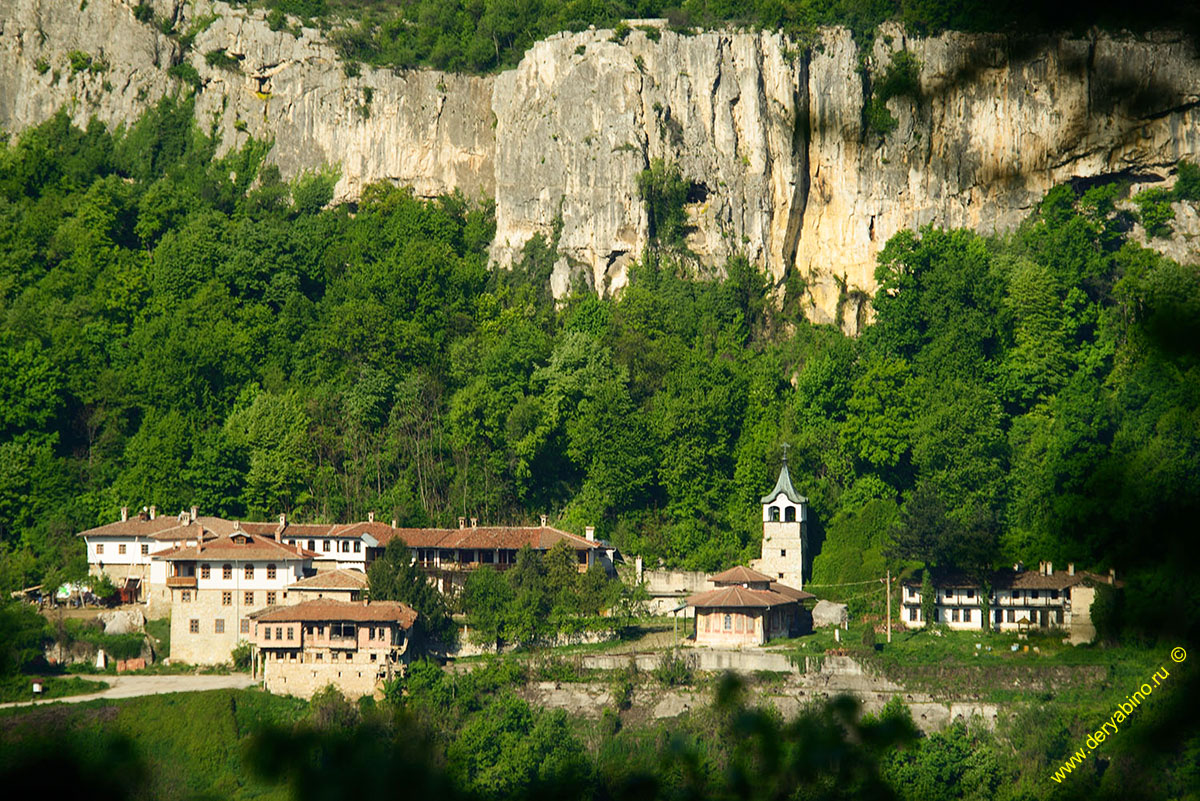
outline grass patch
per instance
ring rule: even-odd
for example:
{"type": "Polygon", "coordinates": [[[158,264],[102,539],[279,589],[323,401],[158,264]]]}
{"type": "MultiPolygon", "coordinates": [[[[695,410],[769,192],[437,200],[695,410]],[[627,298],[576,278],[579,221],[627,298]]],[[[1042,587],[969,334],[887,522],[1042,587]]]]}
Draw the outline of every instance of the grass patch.
{"type": "Polygon", "coordinates": [[[76,676],[64,677],[41,677],[25,675],[9,676],[0,682],[0,702],[26,701],[40,699],[57,698],[99,692],[109,687],[108,682],[80,678],[76,676]],[[41,694],[34,696],[31,689],[34,681],[41,681],[43,689],[41,694]]]}

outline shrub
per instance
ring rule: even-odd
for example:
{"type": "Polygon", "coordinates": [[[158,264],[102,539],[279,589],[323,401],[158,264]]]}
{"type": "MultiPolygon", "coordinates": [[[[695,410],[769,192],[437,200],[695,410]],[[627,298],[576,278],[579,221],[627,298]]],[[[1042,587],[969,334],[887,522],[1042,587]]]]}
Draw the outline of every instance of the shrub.
{"type": "Polygon", "coordinates": [[[253,650],[251,643],[240,639],[231,653],[232,662],[236,670],[243,671],[250,669],[253,650]]]}
{"type": "Polygon", "coordinates": [[[631,31],[630,25],[621,20],[614,28],[610,41],[619,43],[624,41],[631,31]]]}
{"type": "Polygon", "coordinates": [[[676,166],[665,162],[661,159],[653,159],[649,169],[643,170],[638,179],[639,194],[647,206],[650,226],[650,237],[667,246],[682,246],[685,238],[687,217],[684,207],[689,187],[676,166]]]}
{"type": "Polygon", "coordinates": [[[1143,191],[1134,197],[1134,202],[1139,206],[1139,217],[1147,235],[1152,238],[1162,238],[1169,237],[1173,230],[1170,224],[1174,217],[1174,211],[1171,205],[1172,194],[1166,190],[1159,188],[1152,188],[1143,191]]]}
{"type": "Polygon", "coordinates": [[[274,8],[267,14],[266,19],[269,29],[276,32],[286,28],[286,16],[280,9],[274,8]]]}
{"type": "Polygon", "coordinates": [[[143,2],[136,6],[133,11],[135,18],[139,21],[144,23],[152,21],[154,16],[153,8],[147,3],[143,2]]]}
{"type": "Polygon", "coordinates": [[[168,70],[168,75],[198,88],[201,84],[201,78],[197,70],[189,62],[182,62],[172,66],[168,70]]]}
{"type": "Polygon", "coordinates": [[[1200,166],[1188,161],[1180,161],[1177,166],[1177,180],[1172,192],[1173,198],[1178,201],[1195,201],[1200,200],[1200,166]]]}
{"type": "Polygon", "coordinates": [[[68,60],[70,64],[72,76],[82,71],[88,70],[92,64],[92,57],[84,51],[74,50],[68,53],[68,60]]]}
{"type": "Polygon", "coordinates": [[[231,72],[241,72],[240,61],[235,57],[227,53],[224,48],[216,48],[205,53],[205,60],[208,65],[231,72]]]}
{"type": "Polygon", "coordinates": [[[694,660],[691,655],[684,655],[677,648],[663,653],[653,673],[656,680],[666,687],[685,685],[691,684],[694,678],[693,671],[694,660]]]}
{"type": "Polygon", "coordinates": [[[886,104],[892,97],[906,96],[919,97],[919,80],[920,62],[910,51],[899,51],[894,54],[888,66],[876,82],[866,110],[866,125],[880,135],[885,135],[895,129],[898,123],[887,108],[886,104]]]}

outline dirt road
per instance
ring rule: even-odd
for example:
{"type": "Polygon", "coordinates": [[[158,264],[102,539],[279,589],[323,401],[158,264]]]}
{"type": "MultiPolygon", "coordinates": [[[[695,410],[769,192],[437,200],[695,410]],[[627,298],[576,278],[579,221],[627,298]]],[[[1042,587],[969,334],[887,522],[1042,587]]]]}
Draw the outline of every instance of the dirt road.
{"type": "Polygon", "coordinates": [[[226,675],[154,675],[132,676],[86,676],[82,678],[97,679],[108,682],[110,686],[105,690],[95,693],[58,698],[0,704],[0,708],[57,703],[74,703],[100,699],[117,699],[148,695],[221,689],[242,689],[254,686],[256,682],[246,672],[226,675]]]}

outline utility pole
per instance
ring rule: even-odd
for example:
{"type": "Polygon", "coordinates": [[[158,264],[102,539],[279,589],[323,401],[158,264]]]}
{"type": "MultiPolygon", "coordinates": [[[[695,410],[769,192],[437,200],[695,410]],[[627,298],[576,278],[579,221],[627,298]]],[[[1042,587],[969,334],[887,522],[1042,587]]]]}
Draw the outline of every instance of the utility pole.
{"type": "Polygon", "coordinates": [[[886,605],[887,615],[887,641],[890,645],[892,641],[891,601],[890,582],[890,567],[887,571],[887,601],[886,605]]]}

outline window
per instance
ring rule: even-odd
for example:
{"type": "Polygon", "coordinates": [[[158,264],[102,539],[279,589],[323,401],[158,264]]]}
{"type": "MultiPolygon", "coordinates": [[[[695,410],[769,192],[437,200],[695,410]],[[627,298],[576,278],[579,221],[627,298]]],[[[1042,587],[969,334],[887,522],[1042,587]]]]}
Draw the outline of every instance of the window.
{"type": "Polygon", "coordinates": [[[272,563],[267,565],[267,580],[276,580],[276,565],[272,563]]]}
{"type": "Polygon", "coordinates": [[[142,544],[140,547],[140,553],[144,556],[149,554],[149,544],[142,544]]]}
{"type": "Polygon", "coordinates": [[[244,594],[244,604],[251,607],[254,603],[254,593],[251,591],[245,591],[244,594]]]}
{"type": "Polygon", "coordinates": [[[315,540],[310,539],[308,542],[307,549],[310,551],[315,551],[316,547],[315,540]]]}
{"type": "Polygon", "coordinates": [[[290,642],[290,640],[294,639],[294,627],[287,627],[287,638],[290,642]]]}
{"type": "Polygon", "coordinates": [[[952,622],[959,622],[960,618],[960,612],[958,608],[954,608],[952,611],[952,622]]]}
{"type": "Polygon", "coordinates": [[[229,606],[233,604],[232,597],[232,591],[222,591],[222,605],[229,606]]]}
{"type": "Polygon", "coordinates": [[[118,555],[122,555],[126,554],[127,550],[127,546],[124,544],[118,544],[118,555]]]}
{"type": "Polygon", "coordinates": [[[778,522],[780,519],[780,511],[779,507],[775,506],[771,506],[768,511],[769,515],[769,522],[778,522]]]}
{"type": "Polygon", "coordinates": [[[1009,608],[1006,612],[1006,622],[1011,623],[1015,622],[1015,610],[1009,608]]]}
{"type": "Polygon", "coordinates": [[[909,607],[909,620],[913,622],[917,621],[918,617],[918,607],[909,607]]]}
{"type": "Polygon", "coordinates": [[[283,641],[283,631],[282,627],[275,627],[275,634],[276,640],[283,641]]]}
{"type": "Polygon", "coordinates": [[[361,552],[362,544],[360,540],[355,540],[353,550],[356,554],[361,552]]]}
{"type": "Polygon", "coordinates": [[[240,622],[240,632],[247,635],[250,631],[250,620],[247,618],[243,618],[240,622]]]}
{"type": "Polygon", "coordinates": [[[331,549],[331,541],[327,539],[323,540],[322,547],[323,552],[329,552],[331,549]]]}
{"type": "Polygon", "coordinates": [[[245,565],[244,571],[244,575],[245,579],[250,580],[254,579],[254,569],[253,564],[249,563],[245,565]]]}
{"type": "Polygon", "coordinates": [[[180,598],[181,602],[186,603],[191,601],[191,590],[182,590],[180,598]]]}
{"type": "Polygon", "coordinates": [[[266,604],[269,606],[275,605],[276,601],[276,593],[272,591],[266,593],[266,604]]]}
{"type": "Polygon", "coordinates": [[[353,652],[347,652],[345,655],[345,660],[348,661],[352,661],[353,652]]]}
{"type": "Polygon", "coordinates": [[[785,508],[784,513],[784,522],[795,522],[796,518],[796,512],[795,507],[790,506],[785,508]]]}
{"type": "Polygon", "coordinates": [[[102,555],[104,552],[104,544],[100,543],[96,545],[95,553],[98,555],[102,555]]]}
{"type": "Polygon", "coordinates": [[[732,616],[729,614],[724,614],[724,631],[732,631],[732,616]]]}
{"type": "Polygon", "coordinates": [[[214,633],[223,634],[225,630],[225,619],[214,619],[214,633]]]}
{"type": "Polygon", "coordinates": [[[787,552],[786,549],[781,549],[781,557],[785,557],[787,556],[787,552]]]}
{"type": "Polygon", "coordinates": [[[973,599],[975,595],[975,593],[974,589],[967,589],[966,592],[966,598],[969,599],[973,599]]]}
{"type": "Polygon", "coordinates": [[[349,540],[341,540],[341,552],[346,553],[350,552],[350,544],[349,540]]]}
{"type": "Polygon", "coordinates": [[[263,639],[268,641],[271,640],[271,628],[268,626],[263,628],[263,639]]]}
{"type": "Polygon", "coordinates": [[[316,660],[319,661],[323,661],[323,653],[317,653],[316,656],[316,660]]]}
{"type": "Polygon", "coordinates": [[[233,576],[233,569],[231,564],[224,564],[222,568],[222,575],[224,580],[232,580],[233,576]]]}
{"type": "Polygon", "coordinates": [[[1063,623],[1064,618],[1064,614],[1062,609],[1055,609],[1055,622],[1060,625],[1063,623]]]}
{"type": "Polygon", "coordinates": [[[206,580],[210,578],[210,564],[202,564],[200,570],[200,578],[206,580]]]}
{"type": "Polygon", "coordinates": [[[376,629],[373,627],[368,627],[368,639],[373,641],[376,637],[376,629]]]}
{"type": "Polygon", "coordinates": [[[190,619],[189,624],[189,633],[195,634],[199,633],[199,619],[190,619]]]}
{"type": "Polygon", "coordinates": [[[911,598],[915,598],[916,594],[916,590],[912,587],[906,587],[907,597],[911,598]]]}
{"type": "Polygon", "coordinates": [[[1031,596],[1030,596],[1032,600],[1035,600],[1039,598],[1039,593],[1036,589],[1031,591],[1031,596]]]}
{"type": "Polygon", "coordinates": [[[1053,600],[1057,600],[1059,597],[1059,591],[1057,590],[1051,590],[1050,593],[1050,598],[1053,600]]]}

